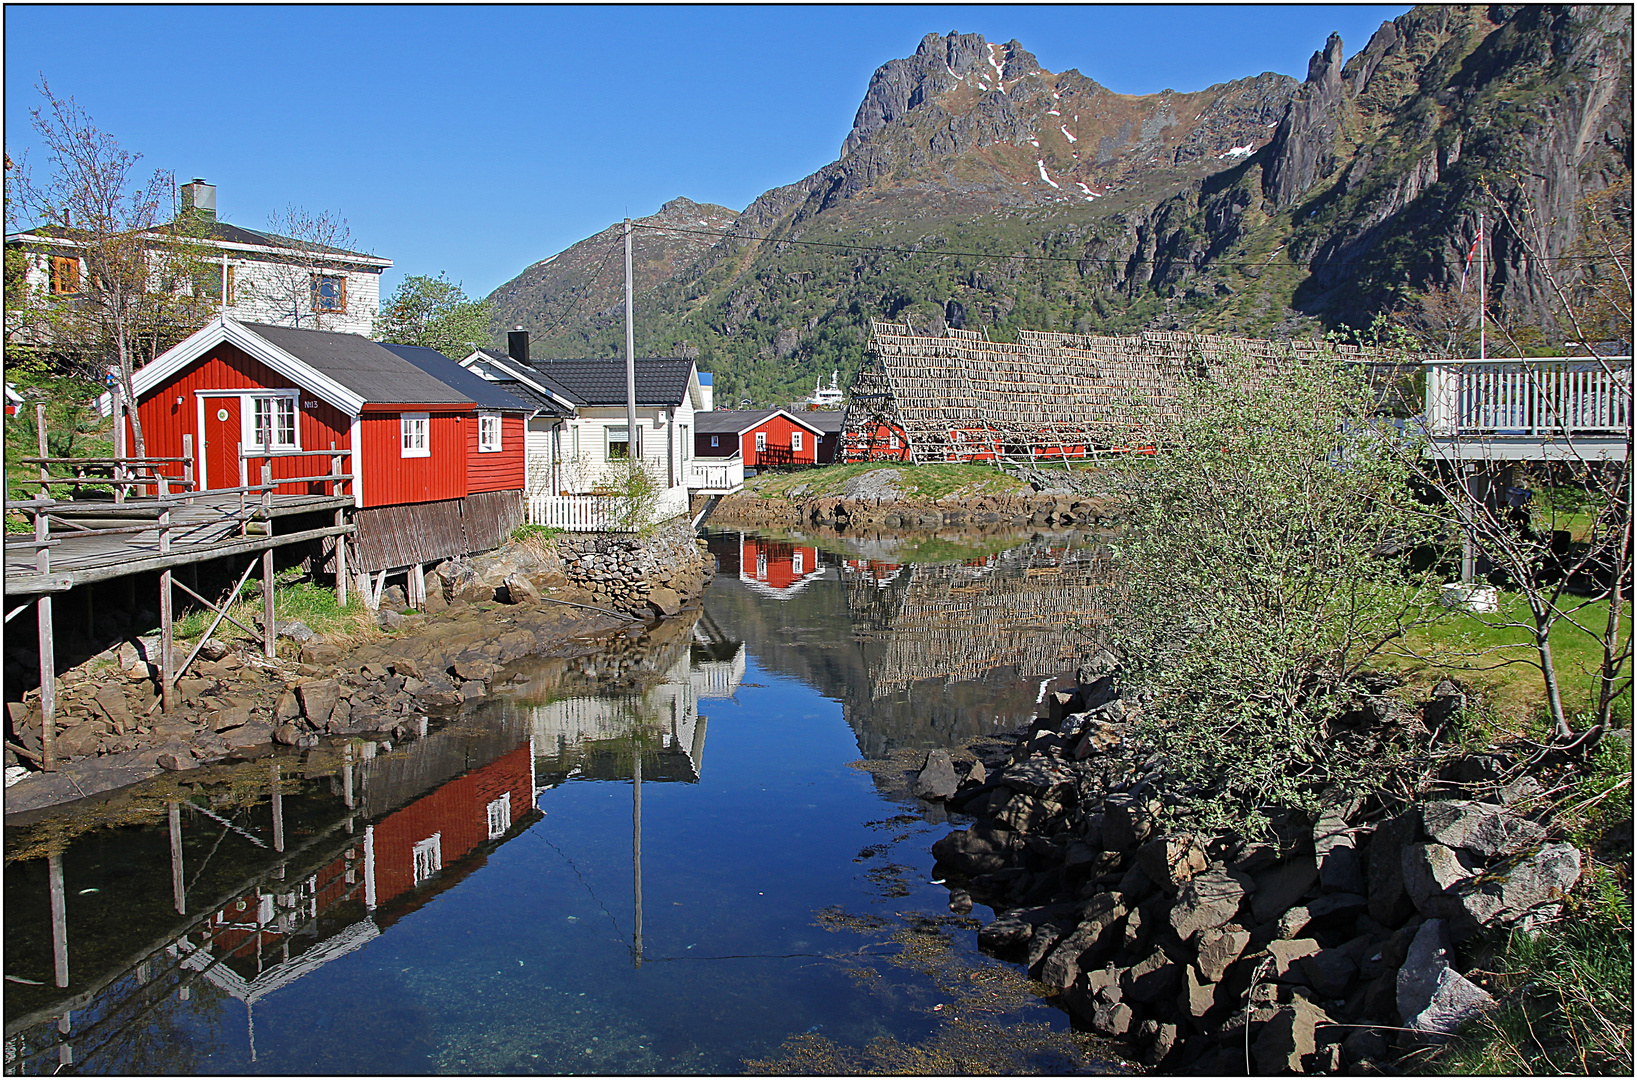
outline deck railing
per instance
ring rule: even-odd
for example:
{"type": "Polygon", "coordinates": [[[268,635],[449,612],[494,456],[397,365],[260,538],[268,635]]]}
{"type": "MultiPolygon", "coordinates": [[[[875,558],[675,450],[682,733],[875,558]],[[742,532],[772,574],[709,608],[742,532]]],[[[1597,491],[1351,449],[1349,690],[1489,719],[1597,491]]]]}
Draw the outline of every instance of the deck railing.
{"type": "Polygon", "coordinates": [[[1624,434],[1633,423],[1633,364],[1630,356],[1617,358],[1550,358],[1429,361],[1426,365],[1426,413],[1430,434],[1437,439],[1479,435],[1556,436],[1624,434]]]}
{"type": "Polygon", "coordinates": [[[727,493],[739,490],[744,485],[744,462],[741,456],[736,455],[726,459],[692,459],[688,464],[687,487],[693,491],[709,494],[727,493]]]}

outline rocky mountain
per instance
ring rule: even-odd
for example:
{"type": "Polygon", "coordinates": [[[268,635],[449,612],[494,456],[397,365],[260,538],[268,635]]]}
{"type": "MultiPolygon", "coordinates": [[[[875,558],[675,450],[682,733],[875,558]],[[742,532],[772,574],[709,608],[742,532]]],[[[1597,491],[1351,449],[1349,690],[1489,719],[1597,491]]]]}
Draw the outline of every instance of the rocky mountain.
{"type": "MultiPolygon", "coordinates": [[[[887,62],[874,74],[837,161],[806,178],[763,194],[741,213],[674,199],[637,232],[639,351],[693,353],[718,376],[718,397],[777,403],[805,390],[817,373],[857,366],[871,316],[981,327],[1003,341],[1020,328],[1116,332],[1159,327],[1301,337],[1405,309],[1459,281],[1482,208],[1490,219],[1491,305],[1535,340],[1561,338],[1541,260],[1574,283],[1588,198],[1631,179],[1632,11],[1615,6],[1424,6],[1384,24],[1350,61],[1336,35],[1315,53],[1304,82],[1270,72],[1188,93],[1117,95],[1076,71],[1049,73],[1016,41],[996,45],[975,34],[926,35],[912,56],[887,62]]],[[[520,322],[559,355],[610,355],[623,342],[619,270],[617,226],[532,267],[494,293],[496,333],[520,322]]]]}

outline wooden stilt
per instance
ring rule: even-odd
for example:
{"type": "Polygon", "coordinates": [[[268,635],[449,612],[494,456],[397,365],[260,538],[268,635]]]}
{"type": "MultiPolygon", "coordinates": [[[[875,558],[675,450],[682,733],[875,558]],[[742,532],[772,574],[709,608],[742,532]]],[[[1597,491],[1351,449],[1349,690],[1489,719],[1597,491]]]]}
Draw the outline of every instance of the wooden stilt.
{"type": "Polygon", "coordinates": [[[270,784],[274,846],[276,851],[281,852],[285,850],[284,820],[283,815],[281,781],[279,764],[275,762],[270,767],[271,780],[270,784]]]}
{"type": "MultiPolygon", "coordinates": [[[[160,605],[161,655],[160,662],[162,711],[168,715],[175,707],[175,685],[174,640],[172,570],[167,567],[160,572],[160,605]]],[[[162,555],[170,552],[170,506],[162,507],[159,517],[159,550],[162,555]]],[[[159,492],[162,499],[168,496],[168,483],[162,475],[159,481],[159,492]]]]}
{"type": "Polygon", "coordinates": [[[171,871],[174,907],[178,914],[186,914],[185,882],[182,845],[180,805],[174,801],[168,804],[168,810],[171,856],[171,871]]]}
{"type": "Polygon", "coordinates": [[[67,988],[69,981],[65,893],[61,853],[48,856],[48,877],[55,983],[58,988],[67,988]]]}
{"type": "Polygon", "coordinates": [[[412,608],[418,611],[425,609],[426,591],[425,569],[422,564],[417,563],[410,567],[408,574],[409,595],[408,599],[412,608]]]}
{"type": "Polygon", "coordinates": [[[349,809],[353,809],[355,805],[354,788],[353,759],[352,747],[350,743],[343,748],[342,780],[344,805],[349,809]]]}
{"type": "MultiPolygon", "coordinates": [[[[262,558],[264,605],[264,654],[268,659],[275,656],[276,632],[274,590],[274,569],[273,548],[268,548],[263,553],[262,558]]],[[[270,509],[272,472],[271,461],[264,459],[262,469],[263,499],[264,509],[270,509]]],[[[269,511],[265,516],[268,535],[272,534],[272,517],[269,511]]]]}
{"type": "MultiPolygon", "coordinates": [[[[338,535],[335,540],[334,556],[335,562],[335,575],[338,607],[346,608],[348,597],[346,547],[346,537],[338,535]]],[[[337,454],[331,458],[332,475],[340,477],[342,456],[337,454]]],[[[338,507],[335,512],[335,526],[340,527],[345,524],[345,508],[338,507]]],[[[329,492],[333,495],[340,495],[342,482],[338,479],[331,483],[329,492]]],[[[335,443],[332,439],[330,449],[335,451],[335,443]]]]}

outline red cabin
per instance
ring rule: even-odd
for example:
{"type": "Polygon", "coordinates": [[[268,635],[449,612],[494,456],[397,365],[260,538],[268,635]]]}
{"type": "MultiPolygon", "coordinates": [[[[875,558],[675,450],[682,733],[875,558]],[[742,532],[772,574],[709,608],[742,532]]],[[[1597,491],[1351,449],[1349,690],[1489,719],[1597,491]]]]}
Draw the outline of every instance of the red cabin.
{"type": "Polygon", "coordinates": [[[811,582],[824,577],[824,568],[820,562],[818,548],[808,545],[798,545],[768,537],[741,534],[739,549],[739,579],[755,591],[777,599],[788,599],[811,582]]]}
{"type": "Polygon", "coordinates": [[[825,433],[822,428],[782,409],[753,410],[718,410],[696,413],[695,457],[731,457],[741,452],[746,469],[817,464],[820,441],[825,433]]]}

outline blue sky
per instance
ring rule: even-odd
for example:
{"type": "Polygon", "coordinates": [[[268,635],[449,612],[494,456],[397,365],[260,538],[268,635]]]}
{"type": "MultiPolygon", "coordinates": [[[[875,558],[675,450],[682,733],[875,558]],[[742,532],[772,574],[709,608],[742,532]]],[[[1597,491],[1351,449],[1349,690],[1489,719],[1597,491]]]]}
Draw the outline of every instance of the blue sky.
{"type": "Polygon", "coordinates": [[[347,219],[356,247],[396,260],[382,287],[390,290],[406,274],[446,272],[473,296],[485,295],[529,265],[619,220],[648,214],[677,195],[741,209],[765,190],[800,179],[835,159],[875,68],[912,52],[925,32],[979,32],[992,41],[1018,40],[1052,72],[1076,69],[1118,93],[1186,90],[1270,70],[1305,78],[1307,61],[1334,30],[1352,55],[1381,23],[1407,6],[646,6],[642,7],[374,6],[335,7],[7,5],[5,9],[5,147],[12,156],[45,167],[28,118],[42,73],[58,96],[74,96],[102,128],[154,167],[216,183],[220,216],[239,225],[265,228],[272,213],[290,204],[338,212],[347,219]]]}

